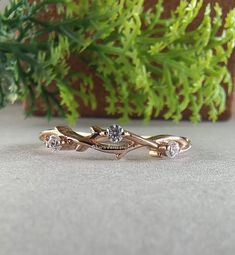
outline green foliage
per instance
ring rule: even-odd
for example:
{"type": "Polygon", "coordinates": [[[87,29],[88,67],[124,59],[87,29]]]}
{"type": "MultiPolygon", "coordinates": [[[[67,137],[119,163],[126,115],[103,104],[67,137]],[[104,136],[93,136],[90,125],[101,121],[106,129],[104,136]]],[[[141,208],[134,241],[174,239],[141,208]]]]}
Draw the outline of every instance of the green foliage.
{"type": "Polygon", "coordinates": [[[184,111],[189,108],[191,115],[191,121],[198,122],[201,118],[200,112],[204,105],[209,109],[209,117],[213,122],[225,110],[226,96],[232,89],[232,82],[227,66],[227,62],[234,48],[235,32],[235,10],[231,10],[227,17],[223,29],[221,19],[222,11],[218,4],[214,5],[215,17],[211,18],[211,5],[206,7],[203,18],[198,26],[189,30],[190,25],[198,15],[199,11],[202,7],[203,0],[181,0],[178,7],[169,18],[162,18],[163,6],[163,1],[159,0],[153,8],[145,11],[143,5],[145,0],[95,0],[91,1],[81,0],[76,2],[72,0],[44,0],[34,1],[32,5],[26,0],[13,0],[0,16],[0,107],[4,106],[9,102],[13,102],[18,99],[23,100],[27,99],[29,115],[35,110],[37,98],[41,98],[49,118],[52,114],[52,109],[56,109],[59,114],[67,117],[73,123],[79,116],[79,101],[95,110],[96,105],[96,99],[93,93],[93,76],[88,76],[87,71],[80,68],[75,72],[67,62],[71,55],[77,57],[82,65],[92,69],[94,74],[103,80],[103,87],[107,92],[107,113],[112,114],[118,113],[122,116],[121,120],[126,121],[133,114],[143,116],[147,121],[152,115],[157,116],[164,111],[164,118],[169,119],[180,120],[184,111]],[[72,85],[76,82],[80,85],[76,88],[72,85]],[[52,10],[57,13],[57,15],[52,15],[52,10]]]}

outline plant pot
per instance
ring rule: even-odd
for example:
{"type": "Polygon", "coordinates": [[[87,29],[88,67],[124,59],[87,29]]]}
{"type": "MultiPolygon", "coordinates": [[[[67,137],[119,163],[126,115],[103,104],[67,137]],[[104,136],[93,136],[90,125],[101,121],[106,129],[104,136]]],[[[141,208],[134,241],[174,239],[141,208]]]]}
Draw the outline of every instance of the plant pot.
{"type": "MultiPolygon", "coordinates": [[[[111,116],[107,114],[105,110],[106,106],[105,98],[106,92],[103,87],[102,81],[97,77],[96,77],[94,72],[82,64],[80,63],[78,59],[71,57],[69,62],[72,68],[77,69],[77,66],[87,70],[88,75],[93,76],[94,82],[94,93],[97,100],[97,107],[94,111],[90,107],[86,107],[82,102],[79,102],[80,106],[80,115],[83,117],[120,117],[117,115],[113,115],[111,116]]],[[[192,28],[197,25],[198,22],[202,19],[203,15],[203,10],[208,3],[215,4],[217,1],[223,9],[223,19],[229,11],[235,6],[235,0],[226,1],[220,0],[204,0],[204,5],[198,16],[192,24],[192,28]]],[[[219,116],[219,120],[225,120],[229,119],[232,113],[232,103],[233,95],[227,95],[226,109],[224,113],[219,116]]],[[[168,1],[164,0],[165,11],[163,16],[168,17],[170,14],[171,10],[175,9],[178,4],[179,4],[180,0],[176,0],[168,1]]],[[[228,63],[228,67],[232,75],[234,84],[235,78],[235,53],[234,51],[228,63]]],[[[44,115],[43,109],[39,99],[37,111],[33,112],[37,115],[44,115]]],[[[157,0],[146,0],[145,4],[145,8],[147,9],[155,4],[157,0]]],[[[205,106],[201,111],[202,119],[208,119],[208,110],[205,106]]],[[[187,110],[183,114],[183,119],[188,119],[191,113],[187,110]]],[[[162,119],[164,111],[158,116],[162,119]]],[[[79,86],[79,84],[75,84],[74,87],[79,86]]],[[[131,116],[134,118],[137,116],[131,116]]]]}

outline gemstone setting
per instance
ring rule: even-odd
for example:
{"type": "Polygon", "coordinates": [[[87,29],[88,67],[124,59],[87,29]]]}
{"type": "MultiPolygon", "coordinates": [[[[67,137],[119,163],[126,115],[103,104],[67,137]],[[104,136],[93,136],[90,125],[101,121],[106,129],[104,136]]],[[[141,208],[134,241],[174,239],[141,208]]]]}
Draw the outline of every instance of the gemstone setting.
{"type": "Polygon", "coordinates": [[[53,152],[54,151],[58,151],[61,150],[62,146],[61,145],[61,140],[59,136],[57,135],[51,135],[48,140],[47,142],[46,140],[46,146],[47,148],[51,148],[53,152]]]}
{"type": "Polygon", "coordinates": [[[170,158],[175,158],[180,152],[180,146],[178,142],[174,141],[170,141],[167,146],[166,152],[166,156],[170,158]]]}
{"type": "Polygon", "coordinates": [[[111,142],[116,143],[120,142],[122,139],[124,134],[124,130],[121,126],[117,124],[115,124],[111,125],[109,128],[108,127],[106,131],[107,135],[108,138],[111,142]]]}

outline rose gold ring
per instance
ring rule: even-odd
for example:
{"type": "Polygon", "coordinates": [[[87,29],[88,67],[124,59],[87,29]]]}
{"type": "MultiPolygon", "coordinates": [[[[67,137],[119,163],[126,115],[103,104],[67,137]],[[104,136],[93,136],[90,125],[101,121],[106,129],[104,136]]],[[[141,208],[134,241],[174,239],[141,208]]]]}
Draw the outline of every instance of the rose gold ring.
{"type": "Polygon", "coordinates": [[[131,151],[145,146],[149,151],[149,155],[159,158],[165,157],[174,158],[179,154],[188,150],[191,148],[191,141],[185,137],[181,137],[169,135],[141,136],[129,131],[125,130],[120,126],[116,124],[112,124],[109,128],[105,129],[95,126],[91,126],[91,133],[74,132],[71,128],[64,126],[58,126],[53,129],[44,131],[41,132],[39,137],[46,145],[46,147],[50,148],[54,151],[65,150],[74,150],[80,152],[86,151],[89,148],[102,152],[115,154],[117,159],[121,158],[126,154],[131,151]]]}

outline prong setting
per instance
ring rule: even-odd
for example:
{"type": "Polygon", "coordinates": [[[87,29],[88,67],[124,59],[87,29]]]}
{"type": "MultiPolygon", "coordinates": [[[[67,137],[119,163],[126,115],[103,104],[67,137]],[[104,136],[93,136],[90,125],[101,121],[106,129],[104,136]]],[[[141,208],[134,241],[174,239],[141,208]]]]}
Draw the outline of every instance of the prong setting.
{"type": "Polygon", "coordinates": [[[167,157],[171,158],[175,158],[180,152],[180,146],[178,142],[174,141],[170,141],[167,146],[166,151],[166,153],[165,151],[167,157]]]}
{"type": "Polygon", "coordinates": [[[57,151],[61,150],[62,146],[61,145],[61,140],[59,136],[57,135],[50,135],[49,139],[46,142],[46,147],[52,149],[52,151],[57,151]]]}
{"type": "Polygon", "coordinates": [[[106,130],[106,134],[109,140],[113,143],[117,143],[121,141],[122,141],[124,133],[124,129],[119,125],[118,124],[114,124],[112,125],[108,128],[106,130]]]}

